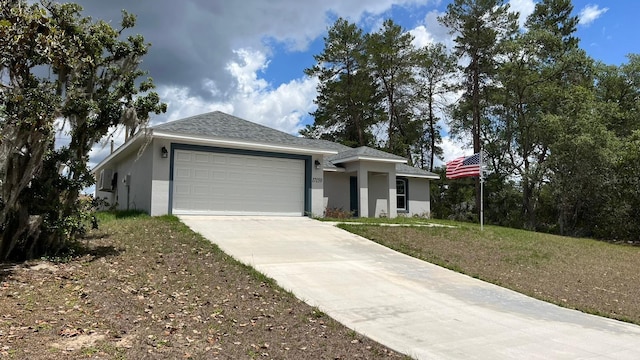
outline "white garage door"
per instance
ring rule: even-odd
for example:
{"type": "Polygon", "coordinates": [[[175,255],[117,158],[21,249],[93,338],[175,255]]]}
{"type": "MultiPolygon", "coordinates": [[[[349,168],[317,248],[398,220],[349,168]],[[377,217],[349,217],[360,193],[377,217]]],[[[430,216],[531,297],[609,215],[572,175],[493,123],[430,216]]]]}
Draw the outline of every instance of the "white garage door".
{"type": "Polygon", "coordinates": [[[304,215],[305,160],[217,153],[183,150],[176,150],[174,154],[172,213],[177,214],[248,215],[304,215]]]}

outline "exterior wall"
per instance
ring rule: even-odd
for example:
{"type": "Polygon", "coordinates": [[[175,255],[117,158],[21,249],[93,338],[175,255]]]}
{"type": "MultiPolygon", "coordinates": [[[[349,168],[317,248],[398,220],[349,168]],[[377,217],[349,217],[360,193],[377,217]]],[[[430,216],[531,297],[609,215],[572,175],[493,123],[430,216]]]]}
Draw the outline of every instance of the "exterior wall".
{"type": "Polygon", "coordinates": [[[430,217],[430,183],[428,179],[418,178],[408,178],[408,209],[407,216],[423,216],[430,217]]]}
{"type": "Polygon", "coordinates": [[[162,158],[161,151],[163,145],[169,152],[171,147],[171,142],[163,139],[154,139],[151,145],[153,166],[151,186],[151,196],[150,215],[155,216],[168,214],[169,210],[170,180],[170,157],[162,158]]]}
{"type": "MultiPolygon", "coordinates": [[[[358,176],[360,217],[378,217],[382,215],[389,217],[397,217],[396,200],[396,183],[395,164],[366,161],[360,161],[346,164],[344,172],[324,172],[321,167],[316,169],[315,160],[323,164],[322,155],[314,155],[311,162],[310,216],[322,216],[327,208],[350,211],[350,176],[358,176]]],[[[170,204],[170,158],[161,158],[161,147],[171,150],[171,141],[156,138],[147,147],[141,157],[134,151],[117,163],[109,164],[109,168],[119,175],[116,192],[105,192],[96,190],[96,197],[105,199],[111,204],[117,204],[117,209],[137,209],[145,211],[154,216],[168,214],[170,204]],[[129,174],[131,181],[128,188],[122,181],[129,174]]],[[[408,209],[407,216],[430,216],[429,179],[409,178],[407,199],[408,209]]]]}
{"type": "MultiPolygon", "coordinates": [[[[107,204],[111,205],[115,203],[115,193],[111,192],[103,191],[98,190],[98,185],[101,181],[100,177],[100,173],[96,173],[95,175],[96,179],[96,185],[94,195],[95,198],[105,200],[107,204]]],[[[99,210],[105,210],[109,207],[107,206],[104,207],[99,210]]]]}
{"type": "MultiPolygon", "coordinates": [[[[388,178],[388,174],[369,173],[369,217],[389,217],[388,206],[388,199],[389,193],[388,178]]],[[[395,205],[395,201],[390,204],[395,205]]]]}
{"type": "Polygon", "coordinates": [[[325,207],[324,200],[324,184],[325,180],[324,176],[324,172],[322,168],[323,161],[323,157],[320,155],[314,155],[311,161],[312,165],[311,176],[311,214],[306,215],[313,216],[323,216],[325,207]],[[321,165],[315,166],[316,161],[321,165]]]}
{"type": "Polygon", "coordinates": [[[397,211],[394,200],[390,203],[381,199],[396,199],[396,186],[395,182],[396,176],[394,163],[388,163],[372,161],[358,161],[346,164],[345,165],[346,172],[358,176],[359,200],[359,217],[373,217],[380,216],[383,209],[387,217],[393,218],[397,216],[397,211]],[[375,173],[388,175],[380,176],[388,183],[383,187],[380,183],[382,181],[375,177],[375,173]],[[374,175],[374,184],[369,184],[370,175],[374,175]],[[386,191],[385,196],[381,195],[381,191],[386,191]]]}
{"type": "Polygon", "coordinates": [[[112,206],[119,210],[124,210],[131,209],[142,210],[149,213],[151,208],[151,189],[152,167],[152,147],[150,143],[139,158],[138,152],[134,151],[119,162],[112,162],[106,167],[113,170],[114,174],[117,174],[116,190],[112,192],[96,191],[96,197],[104,199],[112,206]],[[125,183],[125,179],[130,179],[129,184],[125,183]]]}
{"type": "Polygon", "coordinates": [[[350,175],[342,172],[326,172],[324,175],[324,197],[323,202],[324,208],[322,213],[324,213],[324,209],[340,209],[346,211],[350,211],[350,175]]]}
{"type": "MultiPolygon", "coordinates": [[[[359,187],[366,186],[360,189],[360,217],[375,217],[386,216],[392,218],[398,215],[396,204],[396,183],[395,164],[362,161],[346,164],[344,172],[325,172],[324,177],[324,208],[349,210],[350,206],[350,188],[349,180],[351,176],[359,176],[366,173],[366,181],[359,180],[359,187]],[[362,201],[362,193],[366,194],[366,202],[362,201]],[[366,209],[362,211],[364,205],[366,209]]],[[[403,212],[402,216],[430,216],[430,195],[429,180],[422,178],[407,178],[407,212],[403,212]]]]}

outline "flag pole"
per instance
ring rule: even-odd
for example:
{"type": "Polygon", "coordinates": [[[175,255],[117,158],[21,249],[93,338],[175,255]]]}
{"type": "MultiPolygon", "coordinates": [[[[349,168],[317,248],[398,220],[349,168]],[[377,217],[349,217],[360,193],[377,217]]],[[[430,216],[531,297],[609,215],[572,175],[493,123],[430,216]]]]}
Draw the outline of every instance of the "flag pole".
{"type": "Polygon", "coordinates": [[[481,231],[483,231],[483,222],[484,208],[483,203],[484,203],[483,199],[484,191],[484,175],[483,166],[484,162],[483,155],[483,146],[481,146],[480,153],[480,172],[479,176],[480,186],[481,197],[480,206],[480,219],[481,231]]]}

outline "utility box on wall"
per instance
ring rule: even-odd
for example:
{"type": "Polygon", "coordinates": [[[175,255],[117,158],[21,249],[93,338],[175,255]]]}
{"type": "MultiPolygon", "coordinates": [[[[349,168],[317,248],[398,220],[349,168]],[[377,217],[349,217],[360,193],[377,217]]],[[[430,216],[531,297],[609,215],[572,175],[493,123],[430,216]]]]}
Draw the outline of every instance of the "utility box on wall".
{"type": "Polygon", "coordinates": [[[128,187],[131,185],[131,176],[132,175],[128,174],[124,176],[122,180],[123,184],[128,187]]]}

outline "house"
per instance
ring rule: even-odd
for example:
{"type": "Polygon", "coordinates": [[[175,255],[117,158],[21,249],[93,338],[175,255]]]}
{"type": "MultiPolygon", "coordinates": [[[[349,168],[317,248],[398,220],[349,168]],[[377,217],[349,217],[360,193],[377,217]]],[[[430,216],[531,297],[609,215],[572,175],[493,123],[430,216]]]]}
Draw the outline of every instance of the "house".
{"type": "Polygon", "coordinates": [[[220,112],[212,112],[155,126],[140,132],[99,163],[93,170],[96,181],[95,197],[104,199],[117,209],[141,209],[152,215],[177,214],[322,216],[326,209],[340,209],[353,212],[360,217],[395,217],[399,214],[428,216],[430,212],[429,179],[439,179],[438,175],[407,165],[405,158],[367,147],[351,148],[329,141],[301,138],[220,112]]]}

